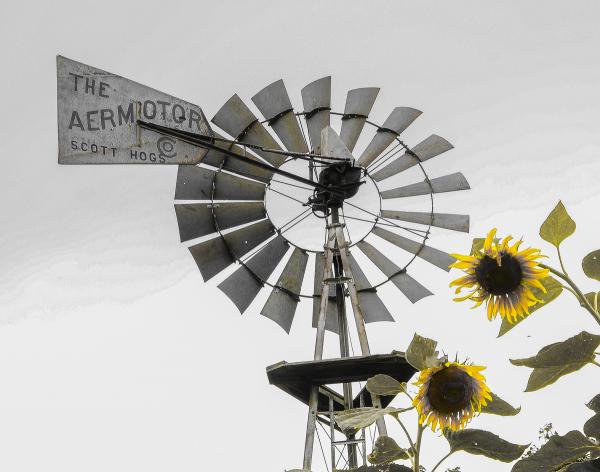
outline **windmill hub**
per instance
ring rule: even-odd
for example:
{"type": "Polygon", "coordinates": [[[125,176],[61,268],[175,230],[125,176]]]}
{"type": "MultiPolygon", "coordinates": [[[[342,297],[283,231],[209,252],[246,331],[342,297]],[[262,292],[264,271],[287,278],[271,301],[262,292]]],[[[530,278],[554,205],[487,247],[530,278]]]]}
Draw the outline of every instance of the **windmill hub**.
{"type": "Polygon", "coordinates": [[[361,185],[365,184],[365,180],[360,180],[363,176],[363,168],[354,166],[349,162],[331,164],[322,171],[319,176],[319,183],[322,185],[331,189],[330,191],[315,189],[313,196],[309,198],[307,204],[311,206],[314,212],[319,212],[327,215],[330,208],[340,208],[343,204],[344,200],[352,197],[356,195],[361,185]]]}

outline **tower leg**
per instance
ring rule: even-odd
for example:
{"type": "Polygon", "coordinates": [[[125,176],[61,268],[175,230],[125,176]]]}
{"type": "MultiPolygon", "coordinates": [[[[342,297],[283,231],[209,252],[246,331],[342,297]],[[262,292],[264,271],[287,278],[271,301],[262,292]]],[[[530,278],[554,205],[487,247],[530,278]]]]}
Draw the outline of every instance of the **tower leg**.
{"type": "MultiPolygon", "coordinates": [[[[370,349],[367,336],[364,318],[359,302],[348,255],[348,247],[344,235],[342,227],[336,227],[336,241],[338,245],[340,255],[343,265],[345,275],[350,279],[348,282],[348,290],[353,310],[362,355],[370,355],[370,349]]],[[[380,418],[377,422],[378,431],[380,435],[387,435],[387,430],[384,418],[380,418]]],[[[375,395],[371,395],[373,407],[382,408],[382,405],[379,396],[375,395]]]]}
{"type": "MultiPolygon", "coordinates": [[[[309,407],[305,440],[305,445],[303,463],[303,470],[310,471],[311,469],[317,416],[318,402],[318,394],[319,386],[315,385],[311,387],[309,399],[309,407]]],[[[323,355],[325,328],[327,310],[329,294],[329,287],[324,281],[321,296],[314,355],[314,360],[321,360],[323,355]]],[[[327,241],[324,249],[325,254],[323,279],[331,278],[332,273],[333,251],[336,239],[336,235],[335,228],[328,228],[327,241]]]]}

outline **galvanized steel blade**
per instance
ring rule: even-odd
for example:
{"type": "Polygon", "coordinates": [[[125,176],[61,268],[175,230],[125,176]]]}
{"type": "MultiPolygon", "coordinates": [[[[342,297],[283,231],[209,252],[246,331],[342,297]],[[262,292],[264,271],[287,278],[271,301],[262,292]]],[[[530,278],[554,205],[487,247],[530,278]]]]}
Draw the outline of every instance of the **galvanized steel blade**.
{"type": "Polygon", "coordinates": [[[205,281],[213,277],[233,263],[239,258],[269,238],[276,231],[269,220],[264,220],[219,237],[188,247],[205,281]]]}
{"type": "Polygon", "coordinates": [[[182,165],[178,169],[175,197],[176,200],[210,200],[213,198],[216,200],[251,200],[262,201],[264,197],[266,187],[262,184],[251,180],[239,178],[227,173],[214,171],[203,167],[182,165]],[[213,183],[214,185],[214,196],[213,193],[213,183]]]}
{"type": "Polygon", "coordinates": [[[263,219],[267,216],[263,202],[224,202],[218,203],[175,204],[175,208],[181,240],[182,242],[210,234],[214,233],[218,230],[215,226],[215,218],[218,225],[218,229],[222,230],[227,229],[247,223],[263,219]]]}
{"type": "Polygon", "coordinates": [[[449,150],[453,149],[453,145],[440,136],[432,135],[415,146],[412,151],[418,158],[410,154],[405,153],[400,157],[378,171],[372,174],[372,178],[377,181],[383,180],[397,174],[414,166],[420,162],[424,162],[432,158],[442,154],[449,150]]]}
{"type": "Polygon", "coordinates": [[[412,254],[446,271],[450,271],[449,265],[455,262],[457,260],[445,252],[412,240],[375,225],[373,228],[372,232],[383,239],[412,254]]]}
{"type": "Polygon", "coordinates": [[[469,183],[461,172],[431,179],[430,178],[429,182],[425,181],[409,185],[388,190],[381,192],[381,198],[386,199],[408,197],[412,196],[425,195],[431,193],[440,193],[464,190],[470,189],[469,183]]]}
{"type": "Polygon", "coordinates": [[[357,244],[359,248],[394,284],[413,304],[426,296],[434,295],[429,290],[402,270],[373,246],[365,241],[363,241],[357,244]]]}
{"type": "MultiPolygon", "coordinates": [[[[236,93],[220,108],[211,121],[239,141],[269,149],[276,150],[281,150],[280,146],[236,93]]],[[[256,153],[272,165],[278,168],[285,160],[285,156],[268,152],[263,150],[255,150],[256,153]]]]}
{"type": "Polygon", "coordinates": [[[272,320],[280,326],[289,334],[295,313],[299,300],[297,296],[291,295],[300,293],[308,259],[308,254],[298,248],[295,248],[267,301],[261,311],[262,315],[272,320]]]}
{"type": "Polygon", "coordinates": [[[357,262],[351,254],[349,256],[350,264],[356,288],[360,306],[362,310],[364,319],[366,323],[381,321],[394,321],[393,317],[379,297],[357,262]]]}
{"type": "MultiPolygon", "coordinates": [[[[316,253],[315,264],[314,283],[313,288],[314,292],[313,301],[313,308],[312,327],[316,329],[318,322],[320,307],[320,300],[322,295],[324,272],[324,266],[325,260],[324,253],[316,253]]],[[[327,285],[328,289],[329,303],[327,304],[326,325],[326,330],[339,334],[339,328],[336,301],[335,285],[327,285]]]]}
{"type": "MultiPolygon", "coordinates": [[[[229,156],[215,149],[210,149],[204,158],[202,163],[218,168],[221,167],[226,170],[244,176],[267,182],[271,180],[273,173],[267,170],[229,156]]],[[[256,157],[241,147],[224,141],[215,140],[213,144],[226,150],[230,150],[240,155],[245,155],[248,159],[259,160],[256,157]]],[[[217,133],[213,133],[215,138],[222,139],[226,139],[217,133]]]]}
{"type": "Polygon", "coordinates": [[[407,107],[397,107],[391,113],[372,139],[371,141],[358,160],[358,164],[366,167],[374,161],[394,140],[398,136],[419,116],[422,112],[413,108],[407,107]]]}
{"type": "Polygon", "coordinates": [[[233,302],[242,314],[245,311],[263,287],[263,281],[266,281],[281,260],[289,249],[289,244],[282,236],[278,236],[268,243],[231,275],[218,285],[218,288],[226,294],[233,302]]]}
{"type": "Polygon", "coordinates": [[[340,133],[340,137],[350,151],[352,152],[361,133],[367,118],[373,106],[380,89],[373,87],[368,88],[359,88],[348,91],[340,133]]]}
{"type": "Polygon", "coordinates": [[[328,126],[321,131],[321,143],[323,156],[324,155],[350,161],[354,160],[352,155],[340,138],[336,131],[332,127],[328,126]]]}
{"type": "Polygon", "coordinates": [[[383,218],[392,219],[424,225],[430,225],[436,227],[463,232],[469,232],[469,215],[440,213],[420,212],[397,211],[387,210],[382,210],[381,215],[383,218]]]}
{"type": "Polygon", "coordinates": [[[267,86],[255,95],[252,100],[282,142],[286,149],[293,152],[308,153],[308,147],[295,114],[287,91],[283,81],[281,79],[267,86]]]}
{"type": "Polygon", "coordinates": [[[301,91],[305,115],[305,119],[307,124],[311,148],[312,152],[324,154],[321,151],[321,130],[330,124],[331,92],[331,77],[329,76],[317,80],[305,86],[301,91]]]}

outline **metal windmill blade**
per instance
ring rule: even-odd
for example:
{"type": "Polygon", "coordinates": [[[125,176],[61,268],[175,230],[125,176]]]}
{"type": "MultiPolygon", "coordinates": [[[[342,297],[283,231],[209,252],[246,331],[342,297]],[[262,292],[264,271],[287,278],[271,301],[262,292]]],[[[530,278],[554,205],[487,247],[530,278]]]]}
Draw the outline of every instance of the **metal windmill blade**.
{"type": "Polygon", "coordinates": [[[417,118],[422,112],[413,108],[407,107],[397,107],[391,113],[363,152],[358,160],[358,164],[366,168],[381,155],[382,152],[417,118]]]}
{"type": "Polygon", "coordinates": [[[266,87],[254,96],[252,100],[280,139],[287,150],[300,153],[308,153],[308,148],[285,86],[283,80],[280,79],[266,87]]]}
{"type": "Polygon", "coordinates": [[[304,116],[308,129],[312,152],[319,153],[321,148],[321,131],[330,124],[331,96],[331,77],[324,77],[313,82],[304,87],[301,92],[304,109],[304,116]]]}
{"type": "Polygon", "coordinates": [[[380,88],[361,88],[348,91],[340,134],[340,138],[351,152],[353,150],[364,127],[366,121],[370,113],[379,92],[380,88]]]}

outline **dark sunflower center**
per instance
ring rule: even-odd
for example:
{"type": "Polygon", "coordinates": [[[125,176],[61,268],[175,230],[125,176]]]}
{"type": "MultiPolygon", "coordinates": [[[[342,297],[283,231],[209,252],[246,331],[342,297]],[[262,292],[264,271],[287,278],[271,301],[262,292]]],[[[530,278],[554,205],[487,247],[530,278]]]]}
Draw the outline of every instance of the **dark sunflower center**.
{"type": "Polygon", "coordinates": [[[502,254],[501,259],[501,264],[498,265],[497,260],[488,256],[483,257],[475,269],[475,275],[478,283],[488,292],[493,295],[501,295],[509,293],[513,291],[520,285],[522,278],[522,271],[520,263],[517,259],[508,254],[502,254]]]}
{"type": "Polygon", "coordinates": [[[469,405],[473,392],[473,379],[464,371],[453,366],[451,366],[434,374],[431,378],[427,395],[432,407],[436,410],[444,414],[449,414],[460,411],[469,405]]]}

